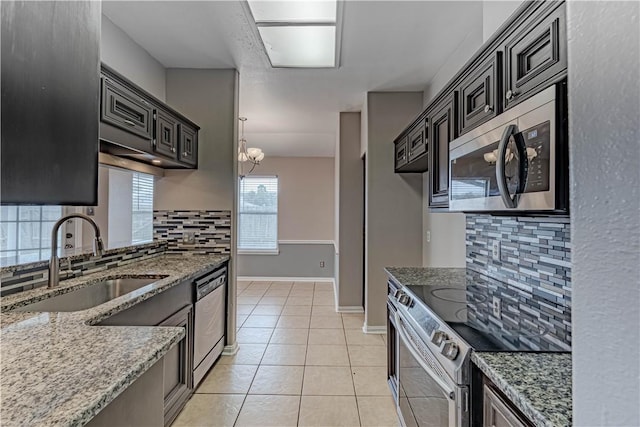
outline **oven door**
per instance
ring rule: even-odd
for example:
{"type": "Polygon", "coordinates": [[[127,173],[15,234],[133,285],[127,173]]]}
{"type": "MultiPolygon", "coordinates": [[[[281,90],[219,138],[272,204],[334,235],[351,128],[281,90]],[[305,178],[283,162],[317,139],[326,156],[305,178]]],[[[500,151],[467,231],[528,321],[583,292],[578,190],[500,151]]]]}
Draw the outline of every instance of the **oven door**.
{"type": "Polygon", "coordinates": [[[399,339],[398,406],[403,426],[408,427],[451,427],[468,426],[468,389],[457,385],[441,368],[436,358],[419,338],[417,333],[404,321],[400,315],[396,314],[396,328],[399,339]]]}

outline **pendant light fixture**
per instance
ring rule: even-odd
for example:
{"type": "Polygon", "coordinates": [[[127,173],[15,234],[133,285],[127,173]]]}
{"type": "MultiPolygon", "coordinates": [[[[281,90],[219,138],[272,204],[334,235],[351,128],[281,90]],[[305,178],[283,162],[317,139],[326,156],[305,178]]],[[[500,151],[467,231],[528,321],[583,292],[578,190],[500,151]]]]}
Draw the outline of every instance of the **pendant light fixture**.
{"type": "Polygon", "coordinates": [[[241,122],[241,137],[239,141],[238,160],[241,164],[241,171],[240,175],[242,178],[245,174],[243,173],[244,169],[244,163],[248,162],[252,164],[252,166],[247,175],[251,173],[260,162],[264,159],[265,155],[260,148],[247,148],[247,142],[244,136],[244,125],[247,119],[246,117],[240,117],[239,119],[241,122]]]}

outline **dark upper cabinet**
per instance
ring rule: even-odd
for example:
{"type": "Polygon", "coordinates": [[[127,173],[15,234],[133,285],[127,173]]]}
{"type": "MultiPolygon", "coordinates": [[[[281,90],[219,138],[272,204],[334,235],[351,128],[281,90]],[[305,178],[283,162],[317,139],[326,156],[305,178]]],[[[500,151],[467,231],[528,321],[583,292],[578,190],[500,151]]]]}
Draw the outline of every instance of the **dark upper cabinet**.
{"type": "Polygon", "coordinates": [[[395,172],[402,173],[422,173],[428,171],[428,130],[426,113],[422,113],[394,142],[395,146],[395,172]]]}
{"type": "Polygon", "coordinates": [[[101,113],[100,118],[102,122],[118,127],[123,130],[134,134],[148,140],[152,139],[153,115],[153,108],[149,102],[123,85],[112,79],[107,77],[102,77],[102,92],[101,113]]]}
{"type": "Polygon", "coordinates": [[[566,5],[550,2],[554,9],[545,8],[537,14],[530,17],[506,40],[504,48],[505,62],[504,89],[503,87],[505,110],[517,104],[566,76],[567,62],[566,29],[566,5]]]}
{"type": "Polygon", "coordinates": [[[199,127],[188,119],[136,85],[103,63],[102,68],[102,81],[100,121],[100,150],[118,156],[128,158],[166,168],[197,168],[198,138],[199,127]]]}
{"type": "Polygon", "coordinates": [[[395,143],[395,171],[397,172],[401,170],[407,163],[408,159],[407,152],[407,141],[408,137],[403,134],[400,138],[396,139],[395,143]]]}
{"type": "Polygon", "coordinates": [[[194,128],[184,123],[179,123],[179,146],[178,148],[180,161],[196,166],[198,162],[198,143],[197,139],[198,133],[194,128]]]}
{"type": "Polygon", "coordinates": [[[454,92],[449,95],[430,112],[429,117],[431,140],[431,146],[429,152],[429,206],[437,208],[446,208],[448,204],[449,168],[449,144],[456,136],[456,105],[457,93],[454,92]]]}
{"type": "Polygon", "coordinates": [[[97,204],[98,152],[98,122],[100,98],[99,53],[101,4],[92,1],[62,2],[2,1],[1,6],[1,167],[1,204],[92,205],[97,204]]]}
{"type": "Polygon", "coordinates": [[[157,109],[155,118],[156,124],[156,128],[154,142],[154,151],[165,156],[175,160],[179,157],[177,156],[178,138],[178,123],[177,119],[168,113],[161,109],[157,109]]]}
{"type": "Polygon", "coordinates": [[[500,112],[499,95],[501,92],[497,86],[500,81],[499,74],[498,74],[501,67],[501,53],[499,52],[490,57],[483,63],[469,74],[462,82],[459,89],[459,104],[460,108],[459,121],[459,134],[463,134],[496,116],[500,112]]]}

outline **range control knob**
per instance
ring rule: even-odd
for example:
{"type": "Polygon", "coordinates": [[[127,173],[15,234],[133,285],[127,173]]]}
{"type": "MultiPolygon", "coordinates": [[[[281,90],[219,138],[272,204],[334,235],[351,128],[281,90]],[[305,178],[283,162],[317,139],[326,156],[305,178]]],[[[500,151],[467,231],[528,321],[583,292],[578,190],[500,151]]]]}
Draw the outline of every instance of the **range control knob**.
{"type": "Polygon", "coordinates": [[[408,307],[410,306],[412,302],[410,297],[406,294],[404,293],[398,297],[398,301],[399,303],[408,307]]]}
{"type": "Polygon", "coordinates": [[[451,360],[455,360],[459,352],[459,350],[458,346],[455,342],[451,341],[446,341],[446,342],[442,350],[442,354],[446,357],[451,360]]]}
{"type": "Polygon", "coordinates": [[[448,340],[448,336],[445,332],[438,330],[433,335],[431,340],[434,345],[440,346],[444,341],[448,340]]]}

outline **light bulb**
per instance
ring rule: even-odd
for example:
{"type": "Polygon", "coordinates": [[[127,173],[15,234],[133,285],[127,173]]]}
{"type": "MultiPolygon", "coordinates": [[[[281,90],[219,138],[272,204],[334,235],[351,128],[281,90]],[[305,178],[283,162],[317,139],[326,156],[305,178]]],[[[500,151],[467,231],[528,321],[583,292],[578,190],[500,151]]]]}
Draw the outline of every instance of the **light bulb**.
{"type": "Polygon", "coordinates": [[[258,148],[248,148],[247,151],[248,156],[252,159],[256,159],[262,152],[262,150],[258,148]]]}
{"type": "Polygon", "coordinates": [[[264,152],[261,152],[255,159],[256,162],[259,162],[263,160],[265,156],[264,152]]]}
{"type": "Polygon", "coordinates": [[[240,152],[238,156],[238,160],[241,162],[245,162],[249,160],[249,159],[246,153],[242,152],[240,152]]]}

